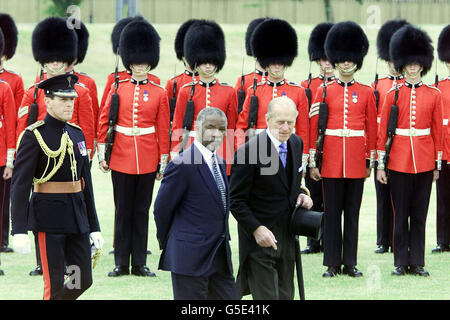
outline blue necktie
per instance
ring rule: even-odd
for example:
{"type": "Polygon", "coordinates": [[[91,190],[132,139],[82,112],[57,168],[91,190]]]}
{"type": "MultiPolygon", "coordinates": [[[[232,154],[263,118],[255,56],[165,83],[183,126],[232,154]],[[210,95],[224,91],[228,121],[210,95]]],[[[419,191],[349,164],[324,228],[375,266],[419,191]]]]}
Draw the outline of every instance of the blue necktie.
{"type": "Polygon", "coordinates": [[[285,142],[284,142],[280,144],[279,149],[279,155],[282,162],[284,168],[286,167],[287,153],[287,146],[285,142]]]}
{"type": "Polygon", "coordinates": [[[223,203],[224,210],[225,212],[227,207],[226,204],[227,204],[226,199],[226,191],[224,182],[218,166],[215,154],[213,154],[212,157],[212,167],[214,175],[215,180],[221,196],[222,203],[223,203]]]}

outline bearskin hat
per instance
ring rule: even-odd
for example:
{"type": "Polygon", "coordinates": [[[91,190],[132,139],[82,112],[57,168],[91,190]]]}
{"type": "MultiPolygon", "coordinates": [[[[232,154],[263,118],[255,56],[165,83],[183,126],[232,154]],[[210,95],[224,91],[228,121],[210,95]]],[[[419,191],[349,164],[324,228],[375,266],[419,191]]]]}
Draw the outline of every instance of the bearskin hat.
{"type": "Polygon", "coordinates": [[[248,56],[253,56],[253,54],[251,44],[251,37],[254,31],[257,26],[268,18],[258,18],[253,20],[249,23],[249,24],[246,31],[245,38],[245,42],[246,52],[248,56]]]}
{"type": "Polygon", "coordinates": [[[77,35],[77,42],[78,46],[77,57],[77,64],[79,64],[83,62],[87,52],[89,41],[89,33],[87,28],[83,22],[79,20],[79,28],[75,27],[74,29],[77,35]]]}
{"type": "Polygon", "coordinates": [[[369,43],[366,35],[361,27],[353,21],[347,21],[345,22],[336,23],[329,31],[326,37],[324,48],[329,61],[334,65],[341,62],[349,61],[354,62],[357,66],[359,71],[362,67],[363,61],[368,51],[369,43]]]}
{"type": "Polygon", "coordinates": [[[32,48],[34,59],[42,64],[54,61],[59,61],[66,62],[70,64],[74,62],[77,56],[77,37],[75,32],[67,26],[66,19],[58,17],[49,17],[38,23],[32,34],[32,48]]]}
{"type": "Polygon", "coordinates": [[[411,63],[418,63],[423,67],[422,76],[424,76],[430,69],[434,58],[433,53],[434,49],[430,38],[426,32],[409,24],[404,26],[394,33],[391,39],[390,46],[390,56],[394,64],[394,68],[398,71],[401,72],[404,66],[411,63]]]}
{"type": "Polygon", "coordinates": [[[3,53],[8,61],[10,59],[14,56],[18,41],[18,31],[15,23],[12,17],[9,14],[3,13],[0,16],[0,28],[4,36],[5,41],[5,45],[3,53]]]}
{"type": "Polygon", "coordinates": [[[438,39],[437,52],[438,50],[438,56],[440,60],[446,62],[450,62],[450,25],[447,25],[441,32],[438,39]]]}
{"type": "Polygon", "coordinates": [[[125,27],[127,25],[134,20],[138,18],[143,19],[142,17],[138,16],[136,17],[127,17],[123,18],[117,22],[113,28],[111,35],[111,41],[113,53],[116,54],[119,47],[120,36],[122,31],[125,27]]]}
{"type": "Polygon", "coordinates": [[[409,23],[405,20],[390,20],[382,25],[377,35],[376,43],[377,47],[377,51],[380,58],[386,61],[391,61],[389,50],[389,45],[393,34],[399,29],[409,23]]]}
{"type": "Polygon", "coordinates": [[[5,47],[5,41],[3,33],[1,29],[0,30],[0,58],[3,55],[5,47]]]}
{"type": "Polygon", "coordinates": [[[319,23],[312,31],[309,39],[308,46],[308,52],[310,61],[315,61],[321,59],[327,59],[324,48],[325,41],[327,34],[332,27],[334,23],[319,23]]]}
{"type": "Polygon", "coordinates": [[[291,66],[298,53],[297,35],[295,30],[287,21],[279,19],[268,19],[258,25],[252,35],[251,42],[253,54],[264,69],[271,64],[281,64],[287,66],[291,66]]]}
{"type": "Polygon", "coordinates": [[[160,55],[160,38],[154,27],[148,22],[143,19],[138,19],[126,25],[121,34],[119,44],[119,53],[122,59],[123,64],[128,71],[131,64],[148,63],[153,70],[158,64],[160,55]]]}
{"type": "Polygon", "coordinates": [[[187,32],[189,28],[190,27],[195,23],[201,21],[197,19],[190,19],[182,24],[178,30],[175,38],[174,47],[177,59],[181,61],[184,56],[184,40],[187,32]]]}
{"type": "Polygon", "coordinates": [[[192,25],[188,30],[185,37],[184,46],[184,53],[187,63],[193,68],[203,63],[209,63],[213,64],[217,67],[217,71],[221,70],[225,62],[226,57],[225,38],[222,28],[215,22],[210,20],[202,20],[192,25]]]}

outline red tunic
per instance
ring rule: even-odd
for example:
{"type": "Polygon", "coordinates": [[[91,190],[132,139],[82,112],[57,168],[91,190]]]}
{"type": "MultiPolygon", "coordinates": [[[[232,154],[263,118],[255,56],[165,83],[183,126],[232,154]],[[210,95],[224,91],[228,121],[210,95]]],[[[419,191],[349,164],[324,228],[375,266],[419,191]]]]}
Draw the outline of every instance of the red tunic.
{"type": "MultiPolygon", "coordinates": [[[[237,116],[237,99],[235,89],[229,85],[220,82],[216,79],[207,84],[202,81],[195,82],[195,90],[193,98],[194,104],[194,111],[193,124],[190,129],[191,133],[191,137],[185,146],[188,148],[193,141],[193,136],[195,132],[195,123],[198,113],[206,107],[214,107],[223,111],[227,117],[227,135],[217,152],[221,156],[227,161],[227,175],[229,175],[234,154],[234,130],[236,126],[237,116]]],[[[192,83],[183,86],[180,90],[177,100],[173,121],[172,134],[171,155],[177,154],[180,150],[180,146],[182,134],[182,126],[187,102],[190,98],[192,83]]]]}
{"type": "MultiPolygon", "coordinates": [[[[138,81],[131,79],[125,79],[120,82],[117,92],[119,96],[119,111],[114,143],[109,166],[112,170],[128,174],[145,174],[157,171],[162,155],[169,155],[169,108],[165,89],[159,85],[147,80],[138,81]]],[[[100,154],[100,146],[105,144],[108,127],[108,120],[111,97],[114,90],[113,83],[105,105],[100,114],[98,140],[100,154]]]]}
{"type": "Polygon", "coordinates": [[[244,90],[245,96],[247,95],[247,91],[249,87],[253,86],[254,82],[254,78],[256,77],[257,81],[257,83],[265,82],[267,79],[267,72],[263,72],[259,70],[256,69],[256,71],[245,75],[243,77],[245,78],[243,79],[242,78],[242,76],[238,78],[234,87],[236,91],[237,96],[239,94],[238,93],[241,88],[244,90]],[[243,83],[242,85],[242,80],[244,80],[243,83]]]}
{"type": "MultiPolygon", "coordinates": [[[[94,130],[94,119],[91,99],[90,96],[89,91],[82,83],[77,83],[74,87],[78,95],[74,102],[74,109],[72,118],[69,122],[76,124],[82,129],[86,139],[86,146],[90,154],[91,160],[93,156],[93,149],[95,133],[94,130]]],[[[16,131],[17,138],[28,125],[29,108],[34,100],[35,85],[33,85],[26,90],[21,104],[17,113],[17,118],[18,116],[16,131]]],[[[44,119],[47,113],[47,109],[44,100],[45,95],[42,89],[38,89],[37,94],[36,102],[38,105],[38,114],[37,121],[44,119]]]]}
{"type": "MultiPolygon", "coordinates": [[[[295,133],[302,138],[304,146],[303,153],[305,162],[308,156],[309,145],[309,127],[308,104],[304,88],[297,84],[283,80],[276,84],[268,80],[266,82],[257,84],[256,94],[259,104],[258,108],[257,121],[255,129],[266,129],[266,123],[265,116],[268,110],[268,105],[273,98],[284,96],[284,95],[292,99],[297,107],[298,114],[295,127],[295,133]]],[[[245,133],[248,127],[248,122],[250,107],[250,101],[253,94],[253,87],[249,87],[242,111],[239,115],[236,127],[236,139],[237,147],[241,146],[245,141],[245,133]]]]}
{"type": "Polygon", "coordinates": [[[444,151],[443,155],[443,159],[449,161],[450,159],[450,128],[448,124],[448,120],[450,116],[450,77],[439,81],[438,86],[439,90],[440,89],[443,102],[443,147],[444,151]]]}
{"type": "MultiPolygon", "coordinates": [[[[405,173],[419,173],[429,171],[435,169],[435,162],[442,154],[442,131],[443,127],[442,104],[442,98],[439,89],[420,83],[413,86],[405,81],[405,84],[400,86],[397,104],[399,108],[399,112],[396,133],[394,137],[389,158],[388,169],[405,173]]],[[[380,126],[380,135],[378,139],[377,146],[379,162],[384,158],[385,146],[387,139],[387,129],[389,118],[390,109],[394,102],[395,89],[391,89],[386,96],[382,110],[380,126]]]]}
{"type": "MultiPolygon", "coordinates": [[[[310,83],[309,88],[311,91],[311,105],[315,99],[318,88],[323,84],[324,76],[320,75],[320,76],[313,78],[312,78],[310,83]]],[[[308,89],[308,80],[305,80],[301,82],[301,86],[305,88],[305,91],[307,87],[308,89]]],[[[328,83],[335,80],[335,78],[333,75],[332,77],[328,77],[327,81],[328,83]]],[[[309,107],[310,109],[310,104],[309,107]]]]}
{"type": "Polygon", "coordinates": [[[8,167],[12,167],[13,163],[15,149],[16,143],[16,134],[15,136],[16,123],[15,102],[12,90],[6,81],[0,80],[0,117],[1,115],[0,124],[0,167],[7,165],[8,167]]]}
{"type": "Polygon", "coordinates": [[[8,83],[12,91],[14,97],[15,105],[15,111],[17,114],[17,111],[22,101],[24,93],[24,86],[22,77],[14,72],[5,69],[1,69],[0,72],[0,80],[2,80],[8,83]]]}
{"type": "MultiPolygon", "coordinates": [[[[376,118],[375,98],[372,87],[353,81],[347,83],[337,80],[330,83],[327,87],[326,103],[328,104],[328,119],[324,142],[321,175],[326,178],[366,178],[366,158],[370,158],[372,164],[375,157],[377,127],[376,118]]],[[[320,101],[322,103],[323,85],[318,90],[310,112],[311,116],[310,123],[311,128],[310,139],[310,166],[315,167],[314,157],[316,150],[316,142],[318,135],[318,112],[320,101]]]]}
{"type": "MultiPolygon", "coordinates": [[[[114,73],[112,73],[108,75],[106,84],[103,93],[101,101],[99,107],[99,115],[105,105],[105,104],[110,92],[109,92],[114,82],[114,73]]],[[[127,70],[125,70],[118,72],[119,80],[119,81],[127,79],[131,79],[131,72],[127,70]]],[[[148,80],[153,82],[157,84],[160,84],[160,80],[157,76],[150,74],[148,74],[148,80]]]]}
{"type": "Polygon", "coordinates": [[[182,87],[186,84],[192,82],[193,73],[192,73],[187,70],[184,71],[184,72],[169,80],[167,82],[165,87],[167,96],[169,102],[172,97],[178,98],[177,97],[179,92],[182,87]],[[174,89],[174,84],[176,84],[175,88],[175,92],[174,89]]]}

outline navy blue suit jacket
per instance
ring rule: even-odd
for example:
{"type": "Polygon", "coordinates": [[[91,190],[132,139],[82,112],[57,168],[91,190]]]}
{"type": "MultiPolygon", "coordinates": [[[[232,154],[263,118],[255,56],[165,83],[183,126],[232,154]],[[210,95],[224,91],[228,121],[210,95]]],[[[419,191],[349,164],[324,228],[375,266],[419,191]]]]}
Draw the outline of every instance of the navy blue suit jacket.
{"type": "Polygon", "coordinates": [[[167,166],[164,175],[154,206],[154,216],[157,229],[157,236],[160,247],[163,251],[160,258],[159,269],[170,271],[178,274],[190,276],[206,276],[210,270],[215,256],[221,243],[225,243],[228,268],[232,275],[231,251],[229,245],[230,238],[228,225],[229,209],[229,190],[224,160],[219,157],[221,173],[226,186],[227,200],[227,209],[224,210],[220,194],[214,178],[207,164],[203,159],[201,152],[192,144],[191,147],[171,161],[167,166]]]}

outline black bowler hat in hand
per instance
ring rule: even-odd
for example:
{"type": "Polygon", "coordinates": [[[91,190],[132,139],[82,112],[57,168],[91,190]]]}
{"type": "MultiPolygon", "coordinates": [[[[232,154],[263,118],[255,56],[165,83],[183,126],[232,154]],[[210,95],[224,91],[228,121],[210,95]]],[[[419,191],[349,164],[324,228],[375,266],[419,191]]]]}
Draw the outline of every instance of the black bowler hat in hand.
{"type": "Polygon", "coordinates": [[[65,73],[67,74],[58,75],[40,82],[37,84],[38,88],[43,89],[46,95],[52,95],[64,98],[74,98],[78,97],[77,93],[74,86],[78,81],[78,76],[70,73],[65,73]]]}

